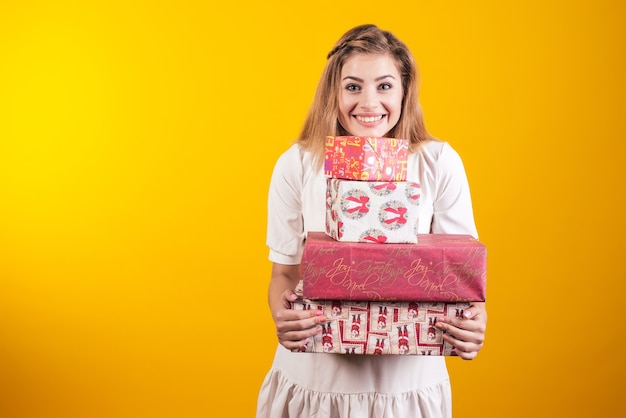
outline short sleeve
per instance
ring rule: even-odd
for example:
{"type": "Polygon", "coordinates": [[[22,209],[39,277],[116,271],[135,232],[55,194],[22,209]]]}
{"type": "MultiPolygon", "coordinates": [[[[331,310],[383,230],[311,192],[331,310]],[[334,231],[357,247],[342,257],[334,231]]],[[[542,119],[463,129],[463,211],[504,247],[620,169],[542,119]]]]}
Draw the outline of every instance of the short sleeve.
{"type": "Polygon", "coordinates": [[[298,146],[294,145],[280,156],[275,165],[270,184],[268,195],[268,212],[267,235],[266,243],[270,250],[269,260],[281,264],[292,265],[299,264],[301,260],[302,249],[305,236],[302,211],[302,205],[303,169],[298,146]]]}

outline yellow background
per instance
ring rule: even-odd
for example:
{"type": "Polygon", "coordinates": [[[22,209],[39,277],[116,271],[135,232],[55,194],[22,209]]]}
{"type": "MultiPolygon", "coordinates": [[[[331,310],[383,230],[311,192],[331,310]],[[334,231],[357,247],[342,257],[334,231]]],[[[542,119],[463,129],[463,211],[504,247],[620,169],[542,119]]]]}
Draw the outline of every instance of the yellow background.
{"type": "Polygon", "coordinates": [[[273,164],[298,133],[329,49],[341,34],[354,25],[371,22],[396,33],[414,51],[423,75],[422,101],[428,129],[460,151],[469,174],[480,238],[489,247],[489,323],[486,346],[475,362],[448,359],[453,384],[455,417],[555,417],[617,416],[625,411],[621,395],[626,373],[624,350],[625,166],[625,3],[618,0],[498,1],[320,1],[294,6],[291,2],[129,1],[51,1],[5,0],[0,3],[0,417],[250,417],[254,413],[257,391],[272,359],[276,339],[265,299],[270,267],[265,246],[266,192],[273,164]]]}

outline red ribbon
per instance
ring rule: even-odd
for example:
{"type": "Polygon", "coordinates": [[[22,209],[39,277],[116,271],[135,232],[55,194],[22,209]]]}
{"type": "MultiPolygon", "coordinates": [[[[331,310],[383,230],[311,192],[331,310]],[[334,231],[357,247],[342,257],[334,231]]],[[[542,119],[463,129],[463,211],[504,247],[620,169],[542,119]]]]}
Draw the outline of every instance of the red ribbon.
{"type": "Polygon", "coordinates": [[[357,199],[357,198],[353,196],[350,196],[346,198],[346,199],[353,202],[358,203],[361,205],[359,206],[345,210],[349,213],[352,213],[357,211],[361,213],[367,213],[369,210],[366,205],[369,201],[369,197],[365,196],[362,196],[357,199]]]}
{"type": "Polygon", "coordinates": [[[388,182],[384,183],[374,186],[374,189],[379,190],[386,189],[392,191],[396,189],[396,185],[392,182],[388,182]]]}
{"type": "Polygon", "coordinates": [[[383,210],[399,215],[398,217],[394,218],[386,219],[384,223],[389,224],[396,222],[400,224],[406,224],[407,221],[405,217],[408,208],[402,207],[398,209],[390,208],[386,208],[383,210]]]}
{"type": "Polygon", "coordinates": [[[414,201],[418,201],[416,200],[420,199],[420,194],[416,194],[414,195],[410,195],[409,198],[414,201]]]}
{"type": "Polygon", "coordinates": [[[378,235],[377,237],[367,236],[363,238],[364,240],[379,243],[385,243],[387,239],[387,237],[383,235],[378,235]]]}

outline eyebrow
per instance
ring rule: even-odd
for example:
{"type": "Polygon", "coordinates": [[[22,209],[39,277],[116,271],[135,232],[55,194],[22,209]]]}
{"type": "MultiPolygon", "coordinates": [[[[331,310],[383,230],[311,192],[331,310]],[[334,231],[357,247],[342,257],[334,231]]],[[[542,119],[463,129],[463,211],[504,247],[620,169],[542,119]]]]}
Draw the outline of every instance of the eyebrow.
{"type": "MultiPolygon", "coordinates": [[[[364,80],[360,78],[353,76],[345,76],[342,81],[344,81],[350,79],[359,82],[363,82],[364,80]]],[[[382,80],[386,78],[391,78],[395,80],[395,77],[390,74],[388,74],[376,78],[374,81],[377,81],[375,82],[382,80]]]]}

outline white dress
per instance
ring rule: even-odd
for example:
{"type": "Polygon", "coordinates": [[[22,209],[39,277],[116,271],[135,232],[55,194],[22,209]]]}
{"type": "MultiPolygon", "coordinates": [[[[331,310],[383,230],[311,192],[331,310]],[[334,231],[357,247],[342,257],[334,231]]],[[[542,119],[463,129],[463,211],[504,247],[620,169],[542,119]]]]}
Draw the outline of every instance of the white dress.
{"type": "MultiPolygon", "coordinates": [[[[354,356],[334,354],[293,353],[278,344],[273,364],[260,389],[257,407],[257,418],[388,418],[451,417],[451,398],[450,385],[444,357],[386,355],[382,356],[354,356]]],[[[314,170],[310,153],[301,151],[298,145],[292,145],[277,161],[269,189],[267,244],[270,249],[269,261],[289,265],[300,264],[304,240],[307,231],[325,231],[325,177],[321,169],[314,170]]],[[[467,177],[459,155],[445,142],[431,141],[409,156],[407,180],[421,183],[421,196],[418,232],[469,234],[477,238],[467,177]]]]}

